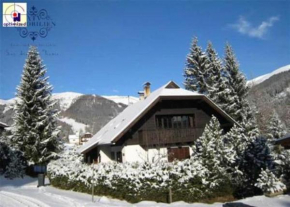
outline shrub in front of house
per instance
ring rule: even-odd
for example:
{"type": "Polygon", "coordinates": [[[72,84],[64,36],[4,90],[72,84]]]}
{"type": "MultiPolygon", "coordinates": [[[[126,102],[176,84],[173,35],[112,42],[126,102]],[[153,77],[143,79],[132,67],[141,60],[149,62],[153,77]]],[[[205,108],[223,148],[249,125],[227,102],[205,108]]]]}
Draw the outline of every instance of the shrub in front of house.
{"type": "Polygon", "coordinates": [[[202,165],[200,161],[191,159],[171,163],[167,162],[149,163],[102,163],[95,165],[88,165],[82,162],[82,159],[75,154],[73,155],[68,152],[59,159],[51,162],[48,166],[48,176],[52,185],[63,189],[89,193],[93,192],[91,186],[94,185],[94,191],[96,195],[103,195],[126,200],[133,203],[145,200],[151,200],[159,202],[168,202],[168,190],[171,186],[173,201],[177,201],[182,200],[187,202],[206,201],[210,201],[217,197],[225,197],[232,194],[232,190],[228,178],[224,175],[213,174],[202,165]]]}

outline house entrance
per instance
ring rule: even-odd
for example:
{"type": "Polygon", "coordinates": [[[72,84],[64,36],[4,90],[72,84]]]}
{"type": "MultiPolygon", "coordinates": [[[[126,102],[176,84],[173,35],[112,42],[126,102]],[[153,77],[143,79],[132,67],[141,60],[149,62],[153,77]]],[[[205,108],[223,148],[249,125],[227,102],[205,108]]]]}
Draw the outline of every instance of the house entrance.
{"type": "Polygon", "coordinates": [[[171,162],[176,159],[178,160],[182,160],[190,158],[190,156],[189,147],[180,147],[176,148],[168,148],[168,161],[171,162]]]}

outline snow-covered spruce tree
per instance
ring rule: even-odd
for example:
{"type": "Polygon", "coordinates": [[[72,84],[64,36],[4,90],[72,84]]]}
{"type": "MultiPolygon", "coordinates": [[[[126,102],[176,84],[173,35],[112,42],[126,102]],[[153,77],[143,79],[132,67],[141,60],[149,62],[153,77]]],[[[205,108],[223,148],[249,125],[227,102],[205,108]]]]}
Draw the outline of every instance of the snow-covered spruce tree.
{"type": "Polygon", "coordinates": [[[229,44],[226,45],[224,65],[226,73],[225,73],[228,80],[228,87],[230,90],[230,94],[227,106],[223,108],[227,113],[233,117],[245,129],[246,134],[251,137],[255,137],[259,135],[259,131],[256,122],[252,109],[246,99],[249,89],[246,83],[246,79],[242,72],[239,69],[239,65],[232,48],[229,44]]]}
{"type": "Polygon", "coordinates": [[[254,117],[253,111],[249,104],[249,103],[246,99],[242,99],[244,100],[241,100],[242,110],[241,109],[242,119],[240,123],[240,125],[244,128],[245,132],[245,133],[249,138],[253,138],[259,136],[260,134],[256,120],[255,115],[254,117]]]}
{"type": "Polygon", "coordinates": [[[286,133],[285,129],[279,118],[278,114],[274,111],[271,117],[267,126],[266,127],[267,132],[268,132],[266,136],[268,140],[268,144],[270,149],[271,149],[271,153],[274,160],[275,166],[275,170],[272,172],[274,172],[276,176],[285,178],[285,183],[289,183],[289,181],[287,182],[287,173],[290,173],[289,171],[290,167],[286,165],[289,165],[290,163],[288,160],[290,159],[290,153],[284,149],[285,148],[279,145],[275,145],[274,140],[283,137],[286,133]]]}
{"type": "Polygon", "coordinates": [[[279,138],[283,137],[286,133],[285,128],[280,119],[279,118],[278,114],[275,112],[274,111],[271,117],[268,125],[267,126],[267,138],[271,140],[279,139],[279,138]]]}
{"type": "Polygon", "coordinates": [[[207,96],[213,101],[217,104],[223,109],[225,109],[228,104],[230,93],[228,86],[229,85],[225,76],[225,72],[223,67],[222,62],[219,58],[218,55],[214,49],[212,43],[210,42],[209,41],[206,52],[208,57],[209,63],[209,72],[210,72],[207,80],[207,84],[208,92],[207,96]]]}
{"type": "Polygon", "coordinates": [[[225,69],[227,78],[228,80],[228,87],[230,90],[230,97],[228,100],[228,104],[225,110],[230,115],[238,122],[242,122],[242,118],[243,116],[242,112],[243,104],[242,106],[242,101],[246,96],[248,92],[248,88],[246,85],[246,80],[244,76],[240,71],[239,69],[239,65],[237,61],[233,51],[230,45],[228,43],[226,46],[224,64],[225,69]]]}
{"type": "Polygon", "coordinates": [[[261,171],[261,169],[273,169],[274,167],[274,162],[273,158],[271,154],[271,148],[270,150],[268,140],[262,137],[256,137],[254,138],[250,138],[246,150],[245,148],[244,157],[240,165],[240,170],[243,172],[245,180],[244,181],[243,188],[241,191],[243,197],[248,196],[252,196],[257,194],[260,193],[256,187],[255,188],[255,184],[258,178],[261,171]]]}
{"type": "Polygon", "coordinates": [[[17,177],[21,177],[25,174],[26,163],[23,157],[21,152],[16,150],[6,143],[2,141],[2,137],[0,137],[0,175],[4,175],[4,177],[12,179],[17,177]]]}
{"type": "Polygon", "coordinates": [[[184,71],[185,82],[184,83],[186,89],[189,90],[196,91],[203,94],[207,94],[208,92],[206,83],[209,75],[209,62],[207,56],[197,44],[198,43],[198,39],[194,37],[193,42],[190,51],[190,52],[187,56],[187,60],[186,67],[184,71]]]}
{"type": "Polygon", "coordinates": [[[231,143],[232,142],[225,142],[221,127],[219,122],[215,116],[213,116],[209,123],[205,128],[204,132],[203,132],[202,136],[197,139],[193,148],[193,153],[194,159],[198,159],[202,160],[203,165],[207,167],[209,171],[216,173],[224,173],[231,169],[231,165],[235,162],[236,154],[231,143]]]}
{"type": "Polygon", "coordinates": [[[262,169],[256,184],[254,185],[259,188],[266,194],[270,194],[280,192],[286,189],[286,186],[276,177],[274,173],[272,173],[269,169],[263,170],[265,169],[262,169]]]}
{"type": "Polygon", "coordinates": [[[239,166],[242,161],[244,158],[244,153],[249,143],[250,139],[245,133],[245,129],[235,124],[231,129],[231,130],[224,135],[224,139],[226,143],[230,143],[230,144],[233,148],[234,151],[236,155],[235,158],[236,166],[239,166]]]}
{"type": "Polygon", "coordinates": [[[229,44],[226,44],[225,59],[224,61],[225,65],[225,69],[228,74],[229,82],[232,88],[234,93],[240,98],[245,98],[248,93],[249,88],[247,87],[246,83],[246,79],[239,69],[239,65],[232,48],[229,44]]]}
{"type": "Polygon", "coordinates": [[[14,146],[21,151],[22,151],[24,156],[30,164],[46,164],[51,159],[55,158],[58,151],[62,148],[58,136],[58,132],[56,120],[57,111],[53,107],[54,104],[51,99],[52,86],[48,82],[48,77],[45,77],[46,70],[43,64],[36,47],[31,46],[29,50],[20,83],[17,89],[17,102],[15,106],[15,116],[13,117],[14,123],[12,129],[12,133],[11,140],[14,146]]]}

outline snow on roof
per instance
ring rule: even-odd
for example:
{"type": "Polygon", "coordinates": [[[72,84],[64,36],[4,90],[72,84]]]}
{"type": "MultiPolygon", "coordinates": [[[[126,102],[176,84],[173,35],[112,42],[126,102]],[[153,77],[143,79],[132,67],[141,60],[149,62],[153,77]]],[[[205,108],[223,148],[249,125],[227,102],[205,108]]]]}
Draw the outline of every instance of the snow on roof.
{"type": "Polygon", "coordinates": [[[8,125],[2,122],[0,122],[0,126],[4,127],[8,127],[8,125]]]}
{"type": "Polygon", "coordinates": [[[113,143],[115,139],[121,136],[125,133],[126,129],[136,122],[137,122],[139,117],[146,113],[154,103],[158,102],[160,98],[165,97],[176,97],[180,96],[197,97],[205,98],[205,99],[210,105],[214,107],[218,110],[227,118],[235,124],[235,121],[204,95],[199,93],[186,90],[180,88],[177,84],[172,81],[168,82],[168,83],[151,93],[145,100],[137,102],[134,104],[129,106],[122,112],[117,116],[109,122],[92,137],[89,142],[82,146],[78,151],[83,153],[97,145],[104,145],[113,143]]]}

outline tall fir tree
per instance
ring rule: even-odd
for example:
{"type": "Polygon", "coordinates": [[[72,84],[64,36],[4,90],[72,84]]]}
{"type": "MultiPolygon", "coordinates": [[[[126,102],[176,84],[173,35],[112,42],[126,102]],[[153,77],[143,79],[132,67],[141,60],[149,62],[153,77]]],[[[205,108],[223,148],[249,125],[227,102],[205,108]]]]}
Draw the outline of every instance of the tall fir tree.
{"type": "Polygon", "coordinates": [[[226,45],[225,56],[224,65],[227,79],[228,81],[228,87],[230,91],[230,95],[228,101],[228,103],[225,109],[227,113],[228,113],[237,121],[242,123],[243,115],[242,109],[243,109],[242,101],[246,96],[248,92],[248,88],[246,85],[246,80],[244,76],[240,71],[239,69],[239,65],[237,61],[231,46],[228,44],[226,45]]]}
{"type": "Polygon", "coordinates": [[[284,126],[279,118],[278,114],[274,111],[271,117],[267,126],[267,138],[271,140],[278,139],[282,137],[286,134],[286,131],[284,126]]]}
{"type": "Polygon", "coordinates": [[[209,65],[209,74],[207,82],[208,93],[207,95],[209,98],[223,109],[225,110],[228,105],[228,101],[230,98],[230,90],[228,89],[228,85],[229,85],[225,76],[225,72],[223,67],[222,62],[219,58],[211,42],[209,42],[207,48],[206,53],[208,57],[209,65]]]}
{"type": "Polygon", "coordinates": [[[246,135],[250,138],[252,138],[256,137],[260,135],[260,131],[259,131],[256,119],[253,113],[253,111],[249,104],[249,103],[246,99],[242,99],[244,100],[241,100],[242,110],[242,119],[240,123],[240,124],[245,130],[246,135]]]}
{"type": "Polygon", "coordinates": [[[246,79],[245,77],[241,71],[239,69],[239,65],[234,53],[234,52],[231,46],[227,43],[226,45],[225,56],[225,62],[224,60],[225,65],[225,69],[227,73],[228,77],[229,84],[230,84],[232,88],[234,93],[239,97],[241,98],[241,99],[246,97],[248,93],[249,87],[248,89],[246,79]]]}
{"type": "Polygon", "coordinates": [[[51,99],[52,86],[48,82],[48,77],[45,77],[46,69],[42,62],[36,47],[30,46],[23,72],[20,84],[17,88],[17,102],[15,108],[14,125],[13,123],[11,140],[14,146],[23,152],[24,157],[28,160],[30,164],[46,164],[51,159],[55,158],[57,152],[62,148],[58,136],[58,132],[56,120],[57,112],[53,107],[54,104],[51,99]]]}
{"type": "Polygon", "coordinates": [[[259,131],[257,126],[255,117],[252,109],[249,104],[249,103],[246,99],[249,89],[247,85],[246,79],[242,72],[239,69],[239,65],[236,58],[233,49],[228,43],[226,46],[225,55],[224,65],[227,79],[228,79],[228,87],[230,91],[230,95],[228,100],[228,104],[224,107],[226,112],[232,116],[237,122],[239,122],[242,127],[245,128],[247,135],[253,138],[259,136],[259,131]]]}
{"type": "Polygon", "coordinates": [[[203,94],[207,94],[208,93],[207,86],[207,81],[209,74],[209,63],[208,59],[206,55],[198,45],[198,39],[194,37],[190,52],[187,56],[187,60],[186,67],[184,71],[185,83],[184,81],[185,87],[188,90],[196,91],[203,94]]]}

